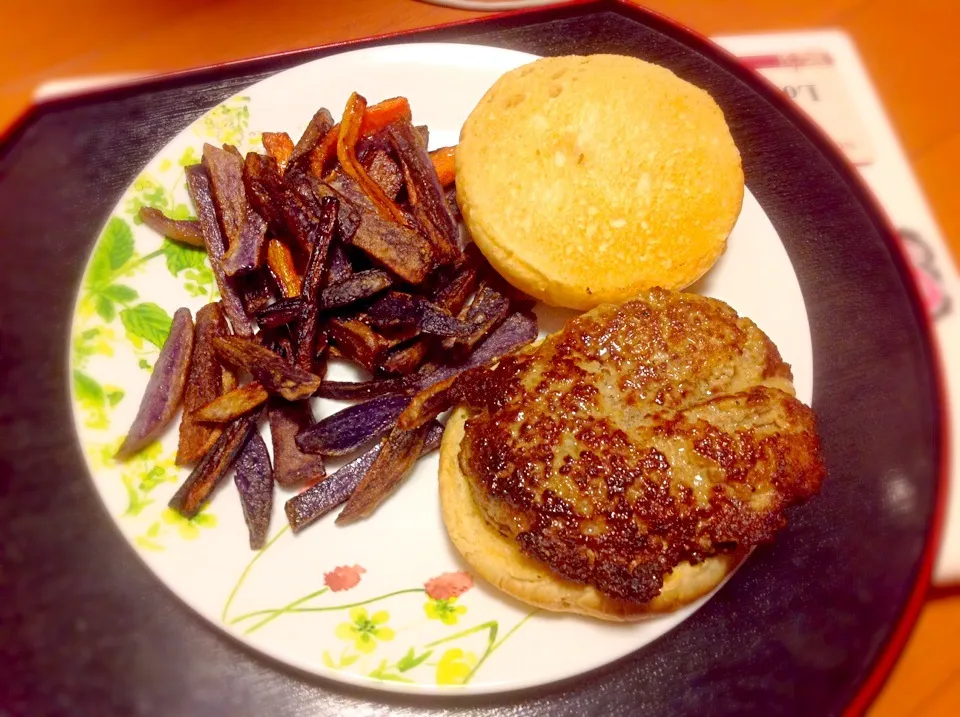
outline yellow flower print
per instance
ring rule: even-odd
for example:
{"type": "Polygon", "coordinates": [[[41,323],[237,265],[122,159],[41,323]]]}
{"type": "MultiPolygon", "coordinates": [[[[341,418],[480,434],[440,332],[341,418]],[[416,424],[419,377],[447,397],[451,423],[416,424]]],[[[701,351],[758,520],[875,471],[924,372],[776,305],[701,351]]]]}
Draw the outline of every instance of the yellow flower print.
{"type": "Polygon", "coordinates": [[[424,610],[428,619],[433,620],[439,620],[447,625],[453,625],[457,624],[459,617],[467,612],[466,606],[456,604],[458,598],[452,597],[448,599],[430,599],[424,605],[424,610]]]}
{"type": "Polygon", "coordinates": [[[437,665],[436,672],[436,684],[441,685],[463,685],[478,662],[475,653],[465,652],[460,648],[451,648],[444,652],[437,665]]]}
{"type": "Polygon", "coordinates": [[[211,110],[193,125],[194,133],[204,139],[213,140],[217,143],[225,143],[239,146],[243,142],[249,122],[249,116],[248,97],[236,97],[228,100],[211,110]]]}
{"type": "Polygon", "coordinates": [[[350,610],[350,622],[342,623],[336,627],[335,636],[340,639],[353,642],[355,648],[360,652],[369,654],[375,650],[377,641],[390,641],[394,639],[394,630],[385,625],[389,619],[389,613],[385,611],[379,611],[370,616],[365,609],[357,607],[350,610]]]}

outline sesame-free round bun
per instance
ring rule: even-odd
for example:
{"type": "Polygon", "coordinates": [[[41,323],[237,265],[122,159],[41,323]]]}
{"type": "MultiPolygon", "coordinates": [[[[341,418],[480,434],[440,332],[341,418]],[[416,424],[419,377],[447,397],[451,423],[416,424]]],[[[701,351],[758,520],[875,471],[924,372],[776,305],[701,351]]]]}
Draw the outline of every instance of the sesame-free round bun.
{"type": "Polygon", "coordinates": [[[513,542],[502,535],[486,521],[475,503],[468,480],[461,469],[458,458],[468,410],[460,406],[451,413],[444,432],[440,453],[439,486],[442,515],[448,533],[455,547],[478,574],[497,588],[525,603],[551,611],[575,613],[611,621],[637,621],[661,613],[673,611],[705,595],[718,586],[743,557],[743,552],[715,557],[694,566],[684,562],[666,576],[662,590],[655,599],[644,605],[615,599],[604,595],[591,586],[579,584],[559,577],[536,561],[524,555],[513,542]]]}
{"type": "Polygon", "coordinates": [[[740,211],[744,189],[741,159],[719,106],[707,92],[677,77],[665,68],[627,56],[595,55],[544,58],[506,73],[487,92],[463,125],[456,157],[457,197],[465,223],[477,245],[497,271],[516,287],[549,304],[585,310],[605,302],[619,303],[653,287],[683,289],[704,275],[721,255],[740,211]]]}

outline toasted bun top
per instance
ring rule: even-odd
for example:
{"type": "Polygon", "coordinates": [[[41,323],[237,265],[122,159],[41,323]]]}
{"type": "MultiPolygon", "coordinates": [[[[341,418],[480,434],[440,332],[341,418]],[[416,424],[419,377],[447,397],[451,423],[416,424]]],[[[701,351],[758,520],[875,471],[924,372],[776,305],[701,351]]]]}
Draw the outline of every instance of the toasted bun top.
{"type": "Polygon", "coordinates": [[[619,303],[652,286],[679,289],[693,283],[709,269],[724,250],[726,239],[739,214],[744,190],[740,157],[720,109],[708,93],[681,79],[667,69],[631,57],[598,55],[545,58],[506,73],[493,85],[464,124],[457,153],[457,193],[464,219],[477,245],[500,273],[521,289],[550,304],[586,309],[605,302],[619,303]]]}

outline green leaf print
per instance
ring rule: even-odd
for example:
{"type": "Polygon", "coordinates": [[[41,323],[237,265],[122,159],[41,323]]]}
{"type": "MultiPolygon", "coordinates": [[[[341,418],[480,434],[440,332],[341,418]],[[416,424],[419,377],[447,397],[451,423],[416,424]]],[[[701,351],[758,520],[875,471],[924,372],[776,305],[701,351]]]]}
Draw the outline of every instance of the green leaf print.
{"type": "Polygon", "coordinates": [[[160,544],[152,540],[145,536],[136,536],[133,541],[138,547],[155,552],[160,552],[164,550],[164,547],[160,544]]]}
{"type": "Polygon", "coordinates": [[[102,387],[96,380],[78,370],[73,371],[74,389],[77,399],[82,403],[88,403],[96,405],[102,405],[105,400],[105,395],[102,387]]]}
{"type": "Polygon", "coordinates": [[[193,518],[193,522],[197,525],[204,528],[211,528],[216,527],[218,521],[215,515],[208,513],[201,512],[193,518]]]}
{"type": "Polygon", "coordinates": [[[184,245],[168,240],[164,242],[162,252],[166,258],[166,265],[171,274],[176,277],[182,273],[185,280],[184,287],[189,294],[194,297],[205,296],[211,301],[215,300],[216,292],[216,285],[215,278],[208,265],[207,253],[201,248],[184,245]]]}
{"type": "Polygon", "coordinates": [[[110,407],[114,407],[122,400],[126,393],[121,389],[113,387],[104,387],[105,394],[110,407]]]}
{"type": "Polygon", "coordinates": [[[206,260],[206,253],[204,249],[197,247],[191,247],[165,238],[162,250],[166,260],[166,266],[172,275],[177,276],[182,270],[203,267],[206,260]]]}
{"type": "Polygon", "coordinates": [[[426,660],[433,654],[433,650],[428,650],[419,656],[415,656],[415,650],[411,647],[408,651],[396,664],[397,669],[401,672],[406,672],[417,667],[426,660]]]}
{"type": "Polygon", "coordinates": [[[113,356],[114,333],[111,329],[97,327],[77,332],[73,339],[73,366],[78,369],[85,368],[88,358],[92,356],[113,356]]]}
{"type": "Polygon", "coordinates": [[[131,472],[124,472],[121,476],[121,480],[124,486],[128,499],[128,505],[124,515],[133,517],[137,516],[147,507],[155,501],[149,498],[145,492],[142,493],[138,488],[136,476],[131,472]]]}
{"type": "Polygon", "coordinates": [[[175,462],[175,453],[164,454],[162,444],[158,441],[150,444],[130,460],[118,464],[113,457],[122,440],[118,439],[115,443],[99,445],[99,453],[91,459],[95,466],[117,466],[121,467],[120,480],[127,495],[127,506],[122,515],[126,518],[137,518],[146,514],[150,518],[143,524],[147,527],[142,534],[133,539],[140,548],[153,551],[163,551],[169,538],[192,540],[200,537],[202,530],[216,527],[218,520],[205,506],[194,519],[187,519],[167,507],[152,494],[161,486],[179,482],[182,478],[180,469],[175,462]]]}
{"type": "Polygon", "coordinates": [[[158,485],[168,480],[164,466],[157,465],[150,469],[142,479],[140,485],[141,490],[148,493],[154,489],[158,485]]]}
{"type": "Polygon", "coordinates": [[[137,291],[130,287],[117,284],[106,286],[100,294],[116,302],[123,304],[129,303],[136,300],[139,297],[137,291]]]}
{"type": "Polygon", "coordinates": [[[215,301],[219,299],[219,292],[214,275],[210,269],[205,265],[193,269],[189,269],[184,272],[184,277],[188,280],[184,283],[184,287],[190,295],[195,297],[206,296],[209,301],[215,301]]]}
{"type": "Polygon", "coordinates": [[[74,370],[73,377],[74,388],[77,399],[85,413],[83,421],[84,425],[90,428],[102,430],[109,426],[109,419],[107,413],[105,392],[99,383],[88,375],[78,370],[74,370]]]}
{"type": "Polygon", "coordinates": [[[156,304],[151,302],[145,302],[120,312],[120,318],[129,336],[145,340],[151,343],[158,348],[162,347],[167,338],[172,322],[172,318],[166,311],[156,304]]]}
{"type": "Polygon", "coordinates": [[[175,529],[181,538],[187,540],[194,540],[201,536],[201,528],[206,529],[216,527],[217,521],[215,516],[206,512],[209,506],[205,505],[197,515],[189,519],[184,517],[172,509],[166,508],[161,515],[161,521],[175,529]]]}
{"type": "Polygon", "coordinates": [[[382,680],[406,683],[414,683],[414,680],[389,672],[391,668],[385,658],[374,670],[369,673],[369,676],[373,678],[382,680]]]}
{"type": "Polygon", "coordinates": [[[185,167],[199,163],[202,159],[198,156],[194,147],[187,147],[184,151],[180,158],[178,160],[178,165],[181,167],[185,167]]]}
{"type": "Polygon", "coordinates": [[[132,257],[134,249],[134,243],[132,231],[126,221],[118,217],[111,217],[102,233],[91,261],[87,279],[89,285],[94,286],[109,283],[114,272],[118,270],[132,257]]]}
{"type": "Polygon", "coordinates": [[[345,647],[338,661],[336,662],[328,650],[324,650],[322,654],[323,663],[328,667],[335,669],[342,669],[350,666],[359,660],[362,655],[358,653],[349,653],[345,647]]]}
{"type": "Polygon", "coordinates": [[[137,177],[129,194],[124,206],[124,211],[130,215],[136,225],[142,224],[139,214],[140,209],[145,206],[158,209],[173,219],[193,219],[191,210],[188,205],[175,202],[172,195],[157,179],[150,174],[145,172],[137,177]]]}
{"type": "Polygon", "coordinates": [[[96,312],[104,321],[108,322],[112,321],[116,314],[114,303],[107,297],[103,295],[97,295],[94,302],[96,312]]]}

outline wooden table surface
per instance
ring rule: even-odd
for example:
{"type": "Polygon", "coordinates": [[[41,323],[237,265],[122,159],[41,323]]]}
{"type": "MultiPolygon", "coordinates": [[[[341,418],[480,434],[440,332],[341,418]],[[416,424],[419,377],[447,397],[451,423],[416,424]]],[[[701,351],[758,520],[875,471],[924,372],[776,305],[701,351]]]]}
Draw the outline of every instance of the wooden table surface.
{"type": "MultiPolygon", "coordinates": [[[[114,0],[47,1],[20,4],[17,17],[0,28],[0,129],[14,120],[30,103],[34,87],[49,80],[102,74],[166,72],[475,17],[481,13],[444,8],[411,0],[324,0],[320,2],[233,0],[163,0],[151,3],[133,3],[114,0]]],[[[764,0],[651,0],[646,5],[707,35],[837,27],[849,33],[857,44],[956,257],[960,255],[960,212],[951,167],[960,164],[960,96],[954,83],[960,72],[956,30],[960,25],[960,2],[949,0],[807,0],[801,3],[781,3],[764,0]]],[[[907,649],[871,712],[875,716],[960,715],[960,590],[933,589],[907,649]]]]}

